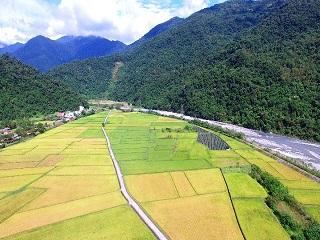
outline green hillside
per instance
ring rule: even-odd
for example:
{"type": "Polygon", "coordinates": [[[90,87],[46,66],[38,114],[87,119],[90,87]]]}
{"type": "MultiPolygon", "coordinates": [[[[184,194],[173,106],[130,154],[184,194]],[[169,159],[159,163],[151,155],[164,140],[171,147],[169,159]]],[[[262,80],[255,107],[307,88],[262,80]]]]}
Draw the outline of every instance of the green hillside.
{"type": "Polygon", "coordinates": [[[78,109],[79,105],[86,105],[85,101],[78,94],[73,91],[63,83],[53,80],[46,76],[41,75],[34,69],[14,59],[5,55],[0,57],[0,89],[1,93],[0,98],[0,120],[21,118],[33,116],[37,114],[51,113],[56,111],[78,109]]]}
{"type": "Polygon", "coordinates": [[[259,1],[243,0],[232,0],[197,12],[177,25],[155,37],[134,50],[116,57],[96,59],[65,65],[55,70],[51,74],[57,77],[66,76],[64,79],[72,88],[76,82],[76,89],[89,96],[102,94],[107,92],[108,96],[116,100],[125,100],[144,107],[186,112],[186,114],[223,121],[228,121],[251,128],[260,129],[320,141],[320,103],[319,94],[320,65],[319,61],[320,23],[319,19],[320,3],[316,0],[263,0],[259,1]],[[112,80],[112,70],[118,61],[124,62],[118,71],[117,78],[112,80]],[[96,86],[97,82],[104,86],[94,91],[86,92],[87,86],[96,86]],[[83,77],[82,72],[90,66],[90,70],[83,77]]]}

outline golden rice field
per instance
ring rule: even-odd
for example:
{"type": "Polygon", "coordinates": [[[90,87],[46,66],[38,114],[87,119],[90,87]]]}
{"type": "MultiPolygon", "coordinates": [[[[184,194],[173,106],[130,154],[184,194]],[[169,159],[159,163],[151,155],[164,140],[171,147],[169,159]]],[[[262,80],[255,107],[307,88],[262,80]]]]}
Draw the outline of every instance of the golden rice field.
{"type": "MultiPolygon", "coordinates": [[[[169,239],[178,240],[187,239],[245,239],[249,240],[264,239],[289,239],[289,236],[272,212],[264,202],[267,194],[264,188],[247,174],[250,164],[255,164],[280,180],[315,219],[320,222],[320,185],[301,174],[242,142],[217,133],[232,148],[229,150],[211,150],[197,141],[197,132],[188,130],[186,121],[148,114],[138,113],[124,113],[113,110],[105,127],[112,144],[112,148],[121,168],[128,191],[169,239]]],[[[0,238],[13,240],[98,239],[156,239],[154,235],[128,204],[121,193],[117,177],[101,129],[101,125],[107,113],[101,112],[58,127],[27,141],[9,147],[0,151],[0,238]]]]}
{"type": "Polygon", "coordinates": [[[107,150],[105,141],[100,128],[106,113],[101,113],[72,122],[51,130],[28,141],[8,147],[0,152],[0,238],[19,239],[75,239],[92,239],[104,239],[108,237],[115,239],[155,239],[150,231],[128,206],[120,191],[118,182],[112,162],[107,150]],[[109,216],[109,223],[113,218],[118,227],[109,227],[99,222],[103,216],[109,216]],[[97,231],[93,226],[90,232],[87,225],[89,223],[106,227],[97,231]],[[122,221],[118,217],[122,215],[129,218],[122,221]],[[76,232],[70,232],[69,227],[77,228],[76,232]],[[82,227],[88,231],[81,231],[82,227]],[[78,231],[82,233],[77,235],[78,231]]]}

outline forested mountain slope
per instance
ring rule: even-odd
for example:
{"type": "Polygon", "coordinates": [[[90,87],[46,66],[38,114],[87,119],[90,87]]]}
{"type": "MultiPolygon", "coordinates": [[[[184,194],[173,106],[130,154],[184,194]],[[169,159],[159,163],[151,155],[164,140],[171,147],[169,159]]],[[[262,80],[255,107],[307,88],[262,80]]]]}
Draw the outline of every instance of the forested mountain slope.
{"type": "Polygon", "coordinates": [[[78,94],[73,91],[62,82],[55,81],[46,76],[41,75],[34,69],[6,55],[0,57],[0,120],[11,119],[16,119],[20,118],[31,117],[37,114],[52,113],[56,111],[79,109],[77,108],[81,105],[86,105],[86,103],[78,94]]]}
{"type": "MultiPolygon", "coordinates": [[[[110,97],[117,100],[125,100],[145,107],[179,111],[196,116],[241,124],[247,127],[282,133],[320,141],[320,61],[319,45],[320,41],[320,2],[316,0],[232,0],[197,12],[177,25],[131,51],[112,58],[101,58],[100,61],[109,62],[108,66],[96,70],[93,63],[90,73],[91,78],[97,81],[113,83],[106,89],[110,97]],[[111,81],[107,72],[119,61],[123,62],[116,81],[111,81]]],[[[78,84],[82,85],[84,81],[75,69],[80,69],[87,65],[91,60],[63,66],[64,72],[72,72],[66,82],[72,83],[76,78],[78,84]]],[[[53,71],[53,75],[60,77],[59,69],[53,71]]]]}

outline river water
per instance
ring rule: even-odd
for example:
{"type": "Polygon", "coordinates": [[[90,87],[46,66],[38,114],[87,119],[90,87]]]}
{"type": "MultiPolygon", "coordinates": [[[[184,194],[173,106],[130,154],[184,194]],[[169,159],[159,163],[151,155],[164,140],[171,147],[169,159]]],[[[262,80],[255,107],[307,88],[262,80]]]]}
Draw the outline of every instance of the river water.
{"type": "MultiPolygon", "coordinates": [[[[303,161],[306,163],[310,164],[317,169],[320,170],[320,144],[306,141],[295,138],[285,136],[271,133],[265,133],[261,131],[249,129],[231,124],[216,121],[200,119],[198,117],[197,120],[203,121],[213,125],[222,127],[222,128],[236,131],[244,134],[246,141],[253,142],[261,147],[270,149],[282,155],[295,159],[303,161]]],[[[186,120],[194,120],[195,118],[181,114],[171,112],[156,110],[151,110],[165,116],[171,116],[178,117],[182,118],[186,120]]],[[[140,109],[140,111],[148,111],[150,110],[144,109],[140,109]]]]}

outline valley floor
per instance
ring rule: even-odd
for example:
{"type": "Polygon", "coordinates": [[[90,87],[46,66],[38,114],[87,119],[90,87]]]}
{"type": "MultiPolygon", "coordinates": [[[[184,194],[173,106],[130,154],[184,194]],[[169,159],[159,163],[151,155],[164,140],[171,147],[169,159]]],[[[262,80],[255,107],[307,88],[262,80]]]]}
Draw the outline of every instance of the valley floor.
{"type": "MultiPolygon", "coordinates": [[[[290,158],[301,160],[307,163],[309,163],[317,169],[320,170],[320,144],[294,138],[271,133],[266,133],[261,131],[249,129],[231,124],[216,121],[200,119],[203,121],[207,122],[212,125],[219,126],[226,129],[235,131],[244,134],[247,141],[255,143],[264,148],[268,148],[273,150],[273,151],[290,158]]],[[[154,110],[156,112],[162,115],[167,116],[181,117],[187,120],[194,119],[194,118],[177,113],[164,111],[154,110]]],[[[144,111],[148,111],[145,108],[144,111]]]]}
{"type": "MultiPolygon", "coordinates": [[[[251,164],[255,164],[275,177],[289,188],[290,192],[316,220],[320,222],[320,185],[296,171],[257,151],[251,147],[232,138],[216,134],[230,146],[230,150],[211,150],[197,141],[197,131],[190,129],[185,121],[143,113],[125,113],[113,111],[106,122],[105,129],[111,141],[112,149],[123,173],[126,186],[130,194],[145,212],[169,239],[289,239],[289,236],[265,202],[268,192],[249,175],[251,164]]],[[[101,128],[101,124],[107,115],[105,111],[53,129],[26,142],[12,146],[0,151],[0,238],[9,239],[154,239],[156,238],[123,197],[101,128]]]]}

